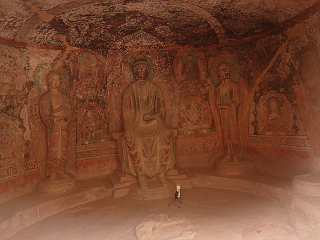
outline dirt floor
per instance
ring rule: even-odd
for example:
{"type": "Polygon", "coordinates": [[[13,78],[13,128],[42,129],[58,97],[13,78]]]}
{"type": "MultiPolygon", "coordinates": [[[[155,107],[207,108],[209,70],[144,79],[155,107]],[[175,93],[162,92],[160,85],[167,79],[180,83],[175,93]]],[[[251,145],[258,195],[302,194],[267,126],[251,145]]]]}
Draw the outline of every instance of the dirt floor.
{"type": "Polygon", "coordinates": [[[298,238],[288,224],[286,210],[274,202],[252,195],[234,191],[203,188],[193,188],[191,189],[182,189],[180,198],[182,202],[179,209],[175,201],[169,206],[174,197],[160,200],[144,201],[137,201],[128,196],[117,199],[109,198],[93,202],[64,211],[28,227],[13,236],[10,240],[110,240],[183,240],[192,239],[207,240],[282,240],[286,239],[294,240],[298,238]]]}

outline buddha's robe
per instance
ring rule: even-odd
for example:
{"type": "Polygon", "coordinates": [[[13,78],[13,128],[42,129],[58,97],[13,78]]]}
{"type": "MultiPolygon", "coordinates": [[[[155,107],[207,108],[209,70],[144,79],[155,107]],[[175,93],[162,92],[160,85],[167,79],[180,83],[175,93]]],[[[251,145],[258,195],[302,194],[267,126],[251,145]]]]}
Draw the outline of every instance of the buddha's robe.
{"type": "Polygon", "coordinates": [[[173,132],[166,127],[163,120],[165,111],[164,100],[160,89],[155,85],[148,81],[143,85],[139,85],[139,83],[135,82],[124,91],[122,102],[124,129],[125,134],[121,140],[120,157],[123,170],[136,176],[139,174],[151,177],[158,173],[164,172],[173,167],[175,163],[174,152],[174,137],[173,132]],[[156,119],[146,120],[146,115],[154,115],[157,114],[156,119]]]}
{"type": "Polygon", "coordinates": [[[47,128],[47,160],[46,175],[49,176],[54,173],[64,172],[67,161],[68,132],[69,120],[71,116],[71,106],[68,98],[64,95],[60,93],[55,96],[60,100],[61,104],[57,106],[53,102],[53,95],[49,92],[48,92],[40,98],[39,103],[40,115],[42,120],[45,124],[47,128]],[[60,122],[59,119],[63,119],[60,122]]]}

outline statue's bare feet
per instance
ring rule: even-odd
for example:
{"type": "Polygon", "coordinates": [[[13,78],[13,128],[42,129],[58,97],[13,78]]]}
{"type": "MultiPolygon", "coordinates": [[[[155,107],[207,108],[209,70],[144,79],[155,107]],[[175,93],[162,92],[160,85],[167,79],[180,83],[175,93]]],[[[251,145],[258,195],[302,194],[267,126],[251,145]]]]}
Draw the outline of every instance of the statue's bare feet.
{"type": "Polygon", "coordinates": [[[148,189],[148,185],[144,175],[139,175],[138,178],[139,184],[141,189],[148,189]]]}
{"type": "Polygon", "coordinates": [[[163,173],[160,173],[158,177],[160,182],[166,187],[170,186],[169,185],[169,183],[165,176],[165,175],[164,171],[163,173]]]}
{"type": "Polygon", "coordinates": [[[50,181],[56,181],[57,177],[57,175],[58,174],[54,173],[50,175],[49,180],[50,181]]]}
{"type": "Polygon", "coordinates": [[[68,175],[64,172],[60,172],[61,177],[64,179],[69,179],[70,178],[69,175],[68,175]]]}
{"type": "Polygon", "coordinates": [[[225,161],[226,162],[231,160],[231,156],[229,155],[225,155],[221,160],[221,161],[225,161]]]}

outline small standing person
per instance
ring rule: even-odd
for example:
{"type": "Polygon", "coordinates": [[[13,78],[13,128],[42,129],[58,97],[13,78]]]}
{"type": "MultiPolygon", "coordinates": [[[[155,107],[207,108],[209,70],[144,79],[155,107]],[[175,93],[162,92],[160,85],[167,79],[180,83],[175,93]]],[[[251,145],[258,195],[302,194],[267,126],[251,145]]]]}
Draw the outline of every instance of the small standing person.
{"type": "Polygon", "coordinates": [[[49,176],[49,181],[55,181],[58,174],[65,179],[70,177],[65,173],[65,169],[67,161],[68,131],[69,124],[71,116],[71,105],[69,100],[67,96],[63,94],[59,91],[60,83],[60,76],[57,72],[51,71],[47,76],[47,80],[49,91],[42,96],[39,101],[40,116],[47,128],[47,155],[46,176],[49,176]]]}
{"type": "Polygon", "coordinates": [[[138,56],[133,66],[133,71],[136,81],[125,90],[123,95],[122,102],[124,129],[125,134],[121,142],[120,158],[123,168],[127,173],[131,173],[135,176],[138,176],[139,184],[142,189],[147,189],[148,187],[146,180],[146,176],[152,177],[158,173],[158,179],[165,187],[170,186],[165,176],[167,170],[174,167],[175,163],[174,152],[174,134],[164,125],[165,111],[164,98],[160,89],[148,80],[149,71],[148,70],[148,65],[143,56],[138,56]]]}
{"type": "Polygon", "coordinates": [[[240,153],[240,136],[238,123],[239,111],[239,107],[241,100],[241,94],[239,86],[235,83],[230,80],[230,70],[229,65],[225,63],[221,63],[218,67],[217,71],[219,78],[221,82],[216,89],[216,106],[219,112],[221,121],[221,128],[224,150],[224,154],[223,161],[228,161],[239,162],[238,157],[240,153]]]}

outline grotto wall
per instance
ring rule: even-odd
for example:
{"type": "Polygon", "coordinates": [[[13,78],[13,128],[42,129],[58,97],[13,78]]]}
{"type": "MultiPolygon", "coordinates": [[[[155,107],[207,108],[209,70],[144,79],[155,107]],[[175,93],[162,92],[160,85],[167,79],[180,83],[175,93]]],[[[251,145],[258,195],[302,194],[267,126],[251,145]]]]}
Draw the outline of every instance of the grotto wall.
{"type": "Polygon", "coordinates": [[[290,177],[299,174],[319,171],[319,141],[317,137],[319,130],[317,123],[319,107],[319,97],[318,90],[319,70],[318,66],[319,60],[319,37],[316,29],[319,29],[319,12],[306,21],[299,24],[287,31],[282,44],[282,51],[273,58],[272,64],[259,83],[256,89],[252,94],[253,97],[250,106],[249,148],[252,153],[258,153],[264,160],[256,165],[262,172],[290,177]]]}
{"type": "MultiPolygon", "coordinates": [[[[213,167],[215,160],[223,155],[221,135],[216,129],[220,119],[215,113],[215,92],[219,82],[217,68],[223,61],[231,67],[231,80],[241,87],[241,113],[238,120],[240,126],[241,154],[254,162],[257,173],[289,177],[308,172],[319,171],[320,128],[318,121],[320,114],[319,64],[320,52],[320,15],[318,11],[304,13],[299,21],[292,20],[271,31],[225,43],[218,43],[216,38],[207,46],[193,46],[174,43],[166,44],[165,39],[161,39],[161,28],[157,37],[145,31],[129,32],[106,47],[101,41],[95,45],[91,38],[88,45],[83,42],[74,42],[80,36],[59,34],[45,22],[30,35],[31,43],[4,38],[0,39],[1,64],[0,111],[1,150],[0,161],[0,203],[34,190],[36,182],[45,174],[46,144],[46,129],[39,116],[38,100],[48,89],[45,78],[50,69],[60,71],[62,78],[62,90],[71,100],[73,112],[69,142],[67,171],[73,173],[79,180],[104,176],[119,168],[118,152],[115,135],[123,130],[121,107],[122,92],[134,81],[131,65],[137,55],[143,55],[147,58],[150,71],[150,80],[160,88],[165,96],[166,114],[165,124],[178,131],[175,144],[177,165],[181,167],[204,168],[213,167]],[[46,38],[40,38],[43,28],[47,33],[46,38]]],[[[63,19],[63,15],[59,15],[56,20],[63,19]]],[[[77,25],[69,28],[78,29],[77,25]]]]}
{"type": "Polygon", "coordinates": [[[41,86],[37,74],[36,68],[40,65],[48,62],[51,63],[54,58],[58,56],[61,50],[19,47],[13,47],[6,44],[1,44],[1,108],[0,112],[1,116],[0,120],[1,140],[0,181],[1,201],[27,193],[34,189],[35,184],[39,177],[39,169],[41,165],[45,164],[45,129],[40,120],[37,104],[38,99],[41,94],[41,86]],[[34,71],[36,75],[32,75],[34,71]]]}

